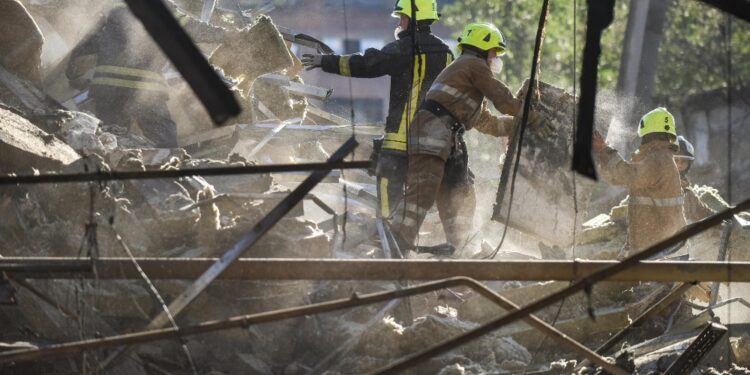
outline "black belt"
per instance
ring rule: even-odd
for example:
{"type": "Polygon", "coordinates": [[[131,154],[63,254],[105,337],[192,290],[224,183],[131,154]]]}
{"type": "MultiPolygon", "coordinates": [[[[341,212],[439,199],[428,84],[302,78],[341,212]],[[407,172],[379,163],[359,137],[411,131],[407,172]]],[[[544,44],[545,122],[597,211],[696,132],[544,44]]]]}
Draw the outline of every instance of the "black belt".
{"type": "Polygon", "coordinates": [[[456,118],[450,111],[437,101],[428,99],[424,101],[419,108],[430,112],[439,118],[446,117],[450,117],[451,126],[451,130],[455,132],[461,131],[462,133],[465,128],[462,123],[459,122],[456,118]]]}

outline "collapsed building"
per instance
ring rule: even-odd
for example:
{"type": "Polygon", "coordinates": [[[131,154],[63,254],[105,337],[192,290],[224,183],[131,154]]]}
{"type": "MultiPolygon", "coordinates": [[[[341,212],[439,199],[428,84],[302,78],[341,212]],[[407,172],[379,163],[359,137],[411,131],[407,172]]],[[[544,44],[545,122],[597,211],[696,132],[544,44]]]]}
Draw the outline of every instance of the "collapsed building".
{"type": "MultiPolygon", "coordinates": [[[[397,260],[379,237],[374,180],[360,162],[371,156],[371,140],[383,134],[380,126],[358,125],[315,104],[332,96],[330,89],[306,84],[300,76],[302,67],[290,47],[327,48],[322,42],[277,26],[269,16],[253,14],[243,29],[210,48],[212,66],[244,111],[222,127],[212,126],[213,117],[196,102],[195,87],[172,66],[165,73],[172,92],[169,107],[178,125],[178,148],[160,148],[137,130],[118,134],[94,114],[96,109],[86,92],[68,86],[63,66],[51,69],[43,86],[35,74],[4,64],[0,68],[0,173],[5,179],[0,186],[0,316],[0,374],[84,373],[143,374],[353,374],[373,372],[435,345],[483,329],[497,317],[565,289],[613,262],[627,235],[626,210],[617,195],[584,178],[574,182],[569,166],[575,148],[571,125],[580,97],[538,80],[534,85],[536,118],[524,125],[527,129],[510,198],[496,189],[505,183],[495,159],[478,191],[478,202],[497,202],[493,221],[476,222],[479,235],[449,260],[410,251],[397,260]],[[518,268],[523,264],[539,267],[528,275],[481,272],[481,263],[518,268]],[[508,231],[510,245],[494,247],[504,229],[508,231]],[[488,281],[482,284],[453,278],[459,275],[488,281]],[[551,277],[554,265],[571,273],[551,277]],[[312,263],[336,272],[322,274],[312,263]],[[435,271],[442,261],[450,270],[435,271]]],[[[730,268],[747,271],[750,215],[739,212],[724,224],[699,233],[663,262],[674,270],[660,277],[635,273],[613,282],[596,283],[513,324],[508,324],[426,360],[409,371],[415,374],[620,373],[748,373],[750,363],[747,290],[731,288],[749,280],[730,268]],[[728,267],[724,284],[703,275],[688,263],[715,260],[728,267]]],[[[439,216],[431,211],[422,229],[425,246],[442,243],[439,216]]],[[[594,125],[605,135],[619,108],[603,102],[598,103],[594,125]]],[[[732,208],[713,187],[699,187],[699,199],[717,212],[732,208]]],[[[47,31],[66,28],[53,14],[33,14],[47,31]]],[[[529,81],[515,93],[519,99],[528,97],[529,81]]],[[[515,161],[508,150],[504,167],[515,161]]]]}

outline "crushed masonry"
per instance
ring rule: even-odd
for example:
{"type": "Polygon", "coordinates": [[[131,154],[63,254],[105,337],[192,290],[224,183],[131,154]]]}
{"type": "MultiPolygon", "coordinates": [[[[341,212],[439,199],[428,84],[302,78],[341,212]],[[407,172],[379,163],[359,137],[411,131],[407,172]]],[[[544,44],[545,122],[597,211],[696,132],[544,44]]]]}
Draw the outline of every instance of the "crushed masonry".
{"type": "MultiPolygon", "coordinates": [[[[245,112],[224,127],[215,127],[187,84],[172,76],[169,108],[178,126],[178,148],[160,148],[139,131],[109,124],[94,115],[96,107],[87,94],[52,81],[47,92],[0,66],[0,175],[108,171],[161,171],[326,161],[353,134],[349,114],[329,113],[321,103],[334,98],[332,89],[303,82],[302,65],[290,40],[308,48],[319,43],[280,29],[269,16],[259,16],[212,48],[209,60],[243,106],[245,112]]],[[[27,185],[0,185],[0,257],[126,257],[171,258],[218,258],[261,223],[309,174],[268,173],[263,174],[27,185]],[[87,229],[96,229],[95,246],[87,229]]],[[[136,345],[102,374],[317,374],[338,375],[368,373],[403,357],[468,332],[506,313],[484,295],[463,286],[416,295],[399,302],[410,309],[414,321],[402,320],[395,300],[332,312],[136,345]]],[[[700,354],[692,373],[721,374],[750,374],[750,328],[746,322],[748,289],[733,293],[727,284],[685,286],[668,299],[676,284],[650,282],[603,283],[534,314],[591,351],[630,326],[623,338],[598,354],[633,374],[661,373],[686,356],[700,354]],[[707,324],[727,334],[705,344],[703,340],[707,324]],[[630,324],[660,301],[669,300],[638,326],[630,324]]],[[[503,247],[496,260],[615,260],[627,237],[627,203],[621,193],[603,193],[601,186],[580,179],[572,186],[570,165],[573,149],[572,123],[578,99],[561,88],[540,81],[524,145],[516,189],[509,225],[512,247],[503,247]]],[[[144,279],[19,279],[0,274],[0,355],[140,331],[165,309],[144,279]]],[[[363,170],[332,171],[243,255],[249,258],[382,258],[386,255],[376,235],[377,190],[374,177],[363,170]]],[[[526,323],[514,323],[433,358],[405,373],[450,375],[511,374],[601,374],[606,372],[526,323]]],[[[285,309],[417,285],[419,281],[320,281],[302,280],[260,281],[215,279],[173,322],[178,326],[191,326],[248,314],[279,312],[285,309]]],[[[736,214],[730,232],[719,226],[694,237],[673,256],[691,260],[750,261],[750,213],[736,214]]],[[[2,374],[91,373],[114,351],[92,349],[84,355],[0,365],[2,374]]],[[[491,281],[485,285],[521,307],[567,287],[567,282],[491,281]]],[[[487,157],[478,176],[479,203],[494,200],[499,170],[497,160],[487,157]]],[[[484,217],[480,236],[458,255],[473,257],[491,253],[499,224],[484,217]]],[[[354,129],[361,146],[352,152],[352,161],[369,159],[372,139],[382,134],[381,127],[357,123],[354,129]]],[[[152,281],[167,306],[196,281],[156,278],[152,281]]],[[[716,212],[730,207],[716,187],[705,185],[693,188],[701,202],[716,212]]],[[[439,214],[431,210],[421,231],[426,246],[443,241],[439,214]]],[[[605,135],[618,104],[601,101],[595,127],[605,135]]],[[[499,145],[467,134],[468,142],[489,156],[499,145]]],[[[433,259],[433,254],[408,252],[407,259],[433,259]]],[[[63,80],[63,68],[57,68],[46,80],[63,80]]],[[[525,98],[528,81],[515,94],[525,98]]]]}

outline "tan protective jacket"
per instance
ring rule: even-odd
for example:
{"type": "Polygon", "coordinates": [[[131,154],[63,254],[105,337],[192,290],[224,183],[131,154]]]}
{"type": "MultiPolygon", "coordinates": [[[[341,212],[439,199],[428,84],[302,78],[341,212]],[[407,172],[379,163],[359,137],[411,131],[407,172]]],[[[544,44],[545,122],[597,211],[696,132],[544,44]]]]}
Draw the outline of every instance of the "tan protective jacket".
{"type": "Polygon", "coordinates": [[[615,185],[623,186],[629,188],[628,211],[628,244],[632,250],[640,251],[657,242],[669,237],[684,227],[686,223],[683,212],[684,200],[679,173],[673,159],[674,153],[668,141],[655,141],[641,146],[632,156],[630,161],[623,160],[615,150],[608,147],[598,154],[599,170],[608,181],[615,185]]]}
{"type": "MultiPolygon", "coordinates": [[[[496,117],[489,110],[484,99],[487,98],[500,112],[514,117],[520,113],[522,102],[516,99],[506,85],[495,78],[485,60],[467,51],[440,73],[428,92],[425,99],[436,101],[448,110],[452,116],[468,130],[474,128],[481,132],[498,137],[509,136],[513,127],[513,117],[496,117]]],[[[446,119],[439,119],[429,111],[420,110],[415,117],[411,128],[409,141],[410,153],[431,154],[447,159],[453,144],[452,134],[446,119]]]]}

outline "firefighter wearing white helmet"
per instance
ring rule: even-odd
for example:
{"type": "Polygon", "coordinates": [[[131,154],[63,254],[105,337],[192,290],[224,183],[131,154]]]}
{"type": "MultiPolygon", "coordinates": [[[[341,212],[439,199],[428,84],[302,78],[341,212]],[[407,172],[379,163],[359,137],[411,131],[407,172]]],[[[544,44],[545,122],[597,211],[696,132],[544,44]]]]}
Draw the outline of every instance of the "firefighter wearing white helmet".
{"type": "Polygon", "coordinates": [[[391,15],[399,19],[399,24],[394,32],[396,40],[379,49],[371,48],[362,53],[342,55],[303,55],[301,62],[309,69],[321,68],[325,72],[349,77],[362,78],[390,77],[390,99],[384,137],[376,141],[373,159],[377,159],[376,170],[379,204],[378,208],[381,214],[387,217],[391,213],[393,206],[403,195],[405,179],[408,125],[430,86],[439,73],[453,61],[454,56],[447,44],[431,32],[431,24],[438,20],[437,1],[431,0],[398,0],[391,15]]]}
{"type": "Polygon", "coordinates": [[[448,243],[455,249],[463,248],[469,238],[472,226],[476,203],[472,174],[468,167],[468,150],[462,136],[466,130],[475,129],[493,136],[504,137],[509,135],[513,126],[513,116],[518,115],[522,106],[505,84],[496,78],[491,67],[500,65],[495,60],[506,52],[506,40],[497,27],[486,23],[474,23],[466,26],[459,40],[459,50],[462,54],[438,76],[413,120],[408,139],[408,154],[407,187],[403,201],[398,204],[390,219],[390,224],[396,238],[402,248],[415,248],[418,232],[427,212],[436,203],[448,243]],[[486,99],[499,111],[508,116],[498,117],[489,112],[486,99]]]}
{"type": "Polygon", "coordinates": [[[697,187],[691,183],[688,177],[688,173],[695,159],[695,151],[693,146],[684,136],[678,136],[677,139],[679,150],[674,159],[680,174],[682,191],[685,202],[684,205],[684,213],[688,224],[701,220],[717,212],[712,209],[702,201],[701,201],[697,192],[697,187]]]}
{"type": "Polygon", "coordinates": [[[620,254],[621,258],[627,256],[630,251],[640,251],[674,234],[685,225],[683,210],[684,201],[679,174],[673,158],[678,150],[675,118],[667,109],[659,107],[644,115],[638,125],[638,134],[642,140],[638,150],[634,152],[629,160],[624,160],[617,151],[609,146],[601,135],[595,133],[592,145],[602,176],[612,184],[625,187],[629,190],[628,205],[628,240],[626,246],[620,254]]]}

